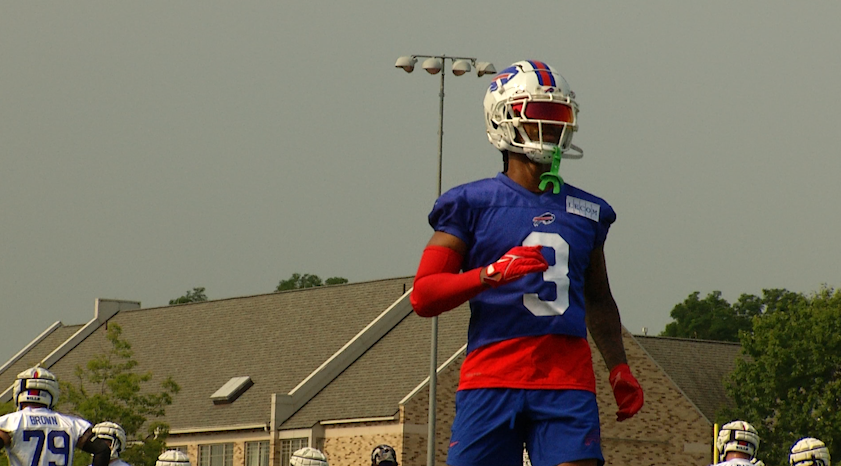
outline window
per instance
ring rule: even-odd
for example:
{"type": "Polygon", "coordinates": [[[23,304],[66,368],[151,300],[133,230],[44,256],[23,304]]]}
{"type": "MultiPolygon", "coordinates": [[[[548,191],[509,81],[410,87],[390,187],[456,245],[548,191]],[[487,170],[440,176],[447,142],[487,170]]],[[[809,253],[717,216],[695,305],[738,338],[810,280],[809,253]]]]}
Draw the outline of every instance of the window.
{"type": "Polygon", "coordinates": [[[233,443],[224,443],[226,444],[203,445],[199,445],[199,466],[233,466],[233,443]]]}
{"type": "Polygon", "coordinates": [[[245,466],[268,466],[269,462],[269,441],[260,441],[256,442],[246,442],[245,447],[246,449],[245,466]]]}
{"type": "MultiPolygon", "coordinates": [[[[308,446],[308,438],[293,438],[291,439],[281,439],[281,466],[290,466],[290,458],[292,453],[297,450],[308,446]]],[[[205,466],[204,464],[199,466],[205,466]]]]}

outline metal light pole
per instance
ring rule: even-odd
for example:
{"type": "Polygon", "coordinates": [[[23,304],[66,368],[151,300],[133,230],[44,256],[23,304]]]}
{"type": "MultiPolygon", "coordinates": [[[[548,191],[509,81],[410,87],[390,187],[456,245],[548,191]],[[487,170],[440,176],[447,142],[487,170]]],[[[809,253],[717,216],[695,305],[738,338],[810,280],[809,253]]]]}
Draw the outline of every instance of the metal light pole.
{"type": "MultiPolygon", "coordinates": [[[[418,58],[425,58],[422,67],[429,73],[434,75],[440,72],[439,110],[438,151],[438,164],[437,199],[442,193],[443,129],[444,90],[445,66],[447,59],[452,62],[452,71],[454,75],[459,76],[463,75],[471,70],[471,66],[476,68],[479,77],[489,74],[495,74],[496,70],[490,62],[477,62],[475,58],[426,55],[401,56],[396,62],[395,67],[400,68],[410,74],[413,70],[418,58]]],[[[427,466],[435,466],[435,451],[437,392],[438,316],[432,316],[429,388],[428,442],[427,449],[427,466]]]]}

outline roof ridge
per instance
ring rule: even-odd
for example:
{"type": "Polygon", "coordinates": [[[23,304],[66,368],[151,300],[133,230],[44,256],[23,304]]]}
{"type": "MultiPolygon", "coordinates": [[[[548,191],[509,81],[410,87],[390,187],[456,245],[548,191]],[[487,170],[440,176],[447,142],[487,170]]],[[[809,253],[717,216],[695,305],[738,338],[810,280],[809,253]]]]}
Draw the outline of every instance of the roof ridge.
{"type": "Polygon", "coordinates": [[[198,302],[176,304],[120,311],[125,313],[130,312],[141,311],[158,310],[167,308],[206,304],[211,302],[216,303],[220,302],[254,298],[264,296],[269,296],[299,292],[315,291],[329,289],[334,289],[338,287],[346,287],[363,285],[367,285],[378,282],[406,280],[413,279],[413,275],[406,276],[380,279],[376,279],[358,282],[311,287],[288,290],[254,294],[253,295],[235,296],[198,302]]]}
{"type": "Polygon", "coordinates": [[[741,342],[735,342],[715,340],[702,339],[692,338],[678,337],[664,336],[642,335],[636,335],[635,333],[634,338],[653,339],[680,341],[692,342],[707,343],[728,345],[737,346],[741,346],[741,342]]]}

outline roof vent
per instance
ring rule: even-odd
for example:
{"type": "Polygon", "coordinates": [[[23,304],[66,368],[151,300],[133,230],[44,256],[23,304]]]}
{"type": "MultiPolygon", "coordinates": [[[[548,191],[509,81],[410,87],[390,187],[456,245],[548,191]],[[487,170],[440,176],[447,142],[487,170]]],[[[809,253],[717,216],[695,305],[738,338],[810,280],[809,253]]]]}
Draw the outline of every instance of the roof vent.
{"type": "Polygon", "coordinates": [[[253,382],[249,376],[233,377],[210,397],[214,404],[227,404],[232,403],[253,385],[253,382]]]}

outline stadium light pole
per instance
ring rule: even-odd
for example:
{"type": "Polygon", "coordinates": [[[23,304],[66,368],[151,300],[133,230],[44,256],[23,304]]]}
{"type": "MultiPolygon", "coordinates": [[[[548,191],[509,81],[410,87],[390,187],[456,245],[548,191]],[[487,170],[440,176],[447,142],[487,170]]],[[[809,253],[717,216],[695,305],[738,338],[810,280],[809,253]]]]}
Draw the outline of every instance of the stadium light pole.
{"type": "MultiPolygon", "coordinates": [[[[443,55],[411,55],[399,57],[394,67],[402,69],[408,73],[413,71],[418,58],[425,58],[422,67],[431,75],[440,73],[438,149],[438,166],[437,197],[441,197],[442,191],[443,133],[444,86],[445,68],[447,60],[452,63],[451,68],[454,76],[461,76],[471,71],[471,67],[476,69],[478,77],[497,73],[491,62],[479,62],[476,58],[464,57],[454,57],[443,55]]],[[[432,317],[429,387],[428,441],[427,450],[427,466],[435,466],[435,448],[437,381],[438,325],[438,316],[432,317]]]]}

